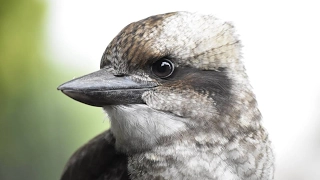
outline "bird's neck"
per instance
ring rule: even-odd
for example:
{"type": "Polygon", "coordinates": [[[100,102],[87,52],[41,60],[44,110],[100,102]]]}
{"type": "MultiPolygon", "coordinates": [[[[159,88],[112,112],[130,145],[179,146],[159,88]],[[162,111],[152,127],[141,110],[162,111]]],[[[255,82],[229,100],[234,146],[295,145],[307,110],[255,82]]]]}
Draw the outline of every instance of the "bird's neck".
{"type": "MultiPolygon", "coordinates": [[[[199,129],[189,126],[190,119],[181,118],[170,113],[166,113],[152,109],[145,105],[108,106],[103,108],[108,113],[111,124],[111,130],[116,140],[116,149],[128,154],[128,169],[131,179],[183,179],[183,177],[190,177],[190,179],[213,179],[212,175],[217,179],[255,179],[256,177],[253,172],[257,167],[264,166],[272,167],[272,162],[264,161],[267,159],[273,159],[270,147],[270,143],[267,134],[260,125],[260,113],[257,111],[248,111],[245,113],[246,108],[235,104],[233,108],[236,117],[236,121],[228,121],[227,116],[220,120],[216,120],[215,127],[199,129]],[[237,126],[240,131],[232,130],[237,126]],[[220,122],[226,122],[224,125],[220,122]]],[[[250,106],[256,106],[255,100],[249,101],[239,98],[237,103],[246,103],[250,106]]],[[[262,179],[268,179],[273,175],[271,174],[264,174],[262,179]]]]}
{"type": "Polygon", "coordinates": [[[259,133],[251,133],[247,135],[241,135],[230,138],[225,137],[216,133],[207,133],[204,132],[194,135],[186,133],[181,137],[177,137],[169,143],[165,143],[161,145],[157,146],[146,152],[134,154],[129,157],[128,169],[131,175],[131,179],[184,179],[185,176],[189,179],[269,179],[272,174],[264,174],[262,178],[255,175],[253,171],[258,167],[264,165],[269,167],[273,163],[267,162],[263,164],[258,161],[264,159],[260,162],[266,162],[263,160],[273,157],[266,157],[270,155],[269,151],[271,151],[269,142],[266,138],[265,132],[259,133]]]}
{"type": "Polygon", "coordinates": [[[108,115],[111,123],[111,130],[116,140],[116,147],[118,150],[128,154],[132,154],[138,152],[142,152],[151,149],[156,146],[161,138],[166,136],[170,136],[178,132],[182,132],[186,130],[186,126],[185,119],[172,114],[152,109],[146,105],[139,104],[141,105],[130,105],[108,106],[104,108],[108,115]]]}

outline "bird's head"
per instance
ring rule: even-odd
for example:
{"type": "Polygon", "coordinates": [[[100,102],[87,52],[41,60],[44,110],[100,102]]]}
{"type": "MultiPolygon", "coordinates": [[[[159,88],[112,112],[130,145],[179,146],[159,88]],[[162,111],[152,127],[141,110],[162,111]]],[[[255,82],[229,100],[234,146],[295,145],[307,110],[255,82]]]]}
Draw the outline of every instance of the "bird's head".
{"type": "Polygon", "coordinates": [[[244,67],[240,59],[240,52],[241,46],[237,37],[234,33],[234,28],[232,24],[220,20],[210,15],[203,15],[195,13],[181,12],[175,12],[150,17],[130,24],[123,29],[112,41],[105,50],[100,65],[100,70],[90,74],[70,81],[61,85],[58,89],[70,97],[80,102],[95,106],[105,107],[105,109],[122,105],[141,104],[157,111],[163,112],[189,120],[185,122],[189,127],[213,128],[228,135],[256,128],[261,115],[256,107],[255,98],[247,79],[244,67]]]}

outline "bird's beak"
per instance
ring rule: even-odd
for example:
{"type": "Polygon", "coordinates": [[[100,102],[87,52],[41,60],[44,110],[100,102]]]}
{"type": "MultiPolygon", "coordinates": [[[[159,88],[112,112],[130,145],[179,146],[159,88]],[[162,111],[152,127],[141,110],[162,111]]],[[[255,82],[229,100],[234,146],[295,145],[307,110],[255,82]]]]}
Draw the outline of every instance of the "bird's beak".
{"type": "Polygon", "coordinates": [[[152,88],[158,85],[154,82],[136,82],[131,79],[130,76],[115,76],[109,72],[105,68],[100,70],[92,73],[72,80],[65,83],[59,86],[57,90],[61,90],[65,94],[75,100],[89,105],[102,107],[108,105],[131,104],[142,104],[144,103],[141,97],[143,92],[150,90],[152,88]]]}

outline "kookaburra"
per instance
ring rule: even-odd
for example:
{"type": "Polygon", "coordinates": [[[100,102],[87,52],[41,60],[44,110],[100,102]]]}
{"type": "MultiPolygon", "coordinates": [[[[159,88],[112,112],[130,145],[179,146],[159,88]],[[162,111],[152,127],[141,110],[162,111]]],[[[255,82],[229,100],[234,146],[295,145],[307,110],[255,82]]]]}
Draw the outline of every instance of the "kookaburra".
{"type": "Polygon", "coordinates": [[[241,45],[232,24],[218,19],[211,15],[203,15],[198,13],[180,12],[175,12],[153,16],[129,24],[115,37],[107,47],[101,59],[100,70],[65,83],[57,88],[67,95],[76,100],[89,105],[102,107],[109,117],[111,124],[111,128],[94,138],[74,153],[68,162],[62,175],[62,180],[122,180],[129,179],[133,180],[170,179],[202,180],[213,179],[218,180],[273,179],[274,169],[274,158],[267,132],[262,126],[260,113],[241,58],[241,45]]]}

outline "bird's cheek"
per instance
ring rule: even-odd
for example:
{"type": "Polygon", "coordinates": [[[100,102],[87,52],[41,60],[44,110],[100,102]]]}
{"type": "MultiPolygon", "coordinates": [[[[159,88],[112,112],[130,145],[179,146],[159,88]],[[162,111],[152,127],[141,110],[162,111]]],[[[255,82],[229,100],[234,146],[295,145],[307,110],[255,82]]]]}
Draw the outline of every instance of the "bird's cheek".
{"type": "Polygon", "coordinates": [[[154,91],[152,90],[148,91],[147,91],[143,93],[141,97],[144,102],[150,107],[154,109],[160,110],[158,109],[160,108],[156,105],[160,102],[157,102],[157,98],[158,99],[155,95],[154,91]]]}
{"type": "Polygon", "coordinates": [[[173,94],[168,92],[156,90],[151,90],[153,91],[148,91],[143,93],[142,96],[142,100],[150,107],[154,109],[162,111],[171,112],[179,116],[183,116],[184,115],[180,112],[175,110],[174,108],[174,104],[178,102],[176,101],[174,101],[171,96],[173,94]]]}
{"type": "Polygon", "coordinates": [[[183,94],[177,90],[177,92],[173,91],[166,91],[163,89],[156,89],[158,90],[148,91],[142,94],[142,98],[145,103],[150,107],[154,109],[167,112],[171,112],[177,116],[188,118],[196,119],[200,119],[204,120],[209,119],[217,115],[217,111],[212,102],[213,100],[207,97],[208,96],[201,95],[194,91],[190,90],[185,90],[183,94]]]}

